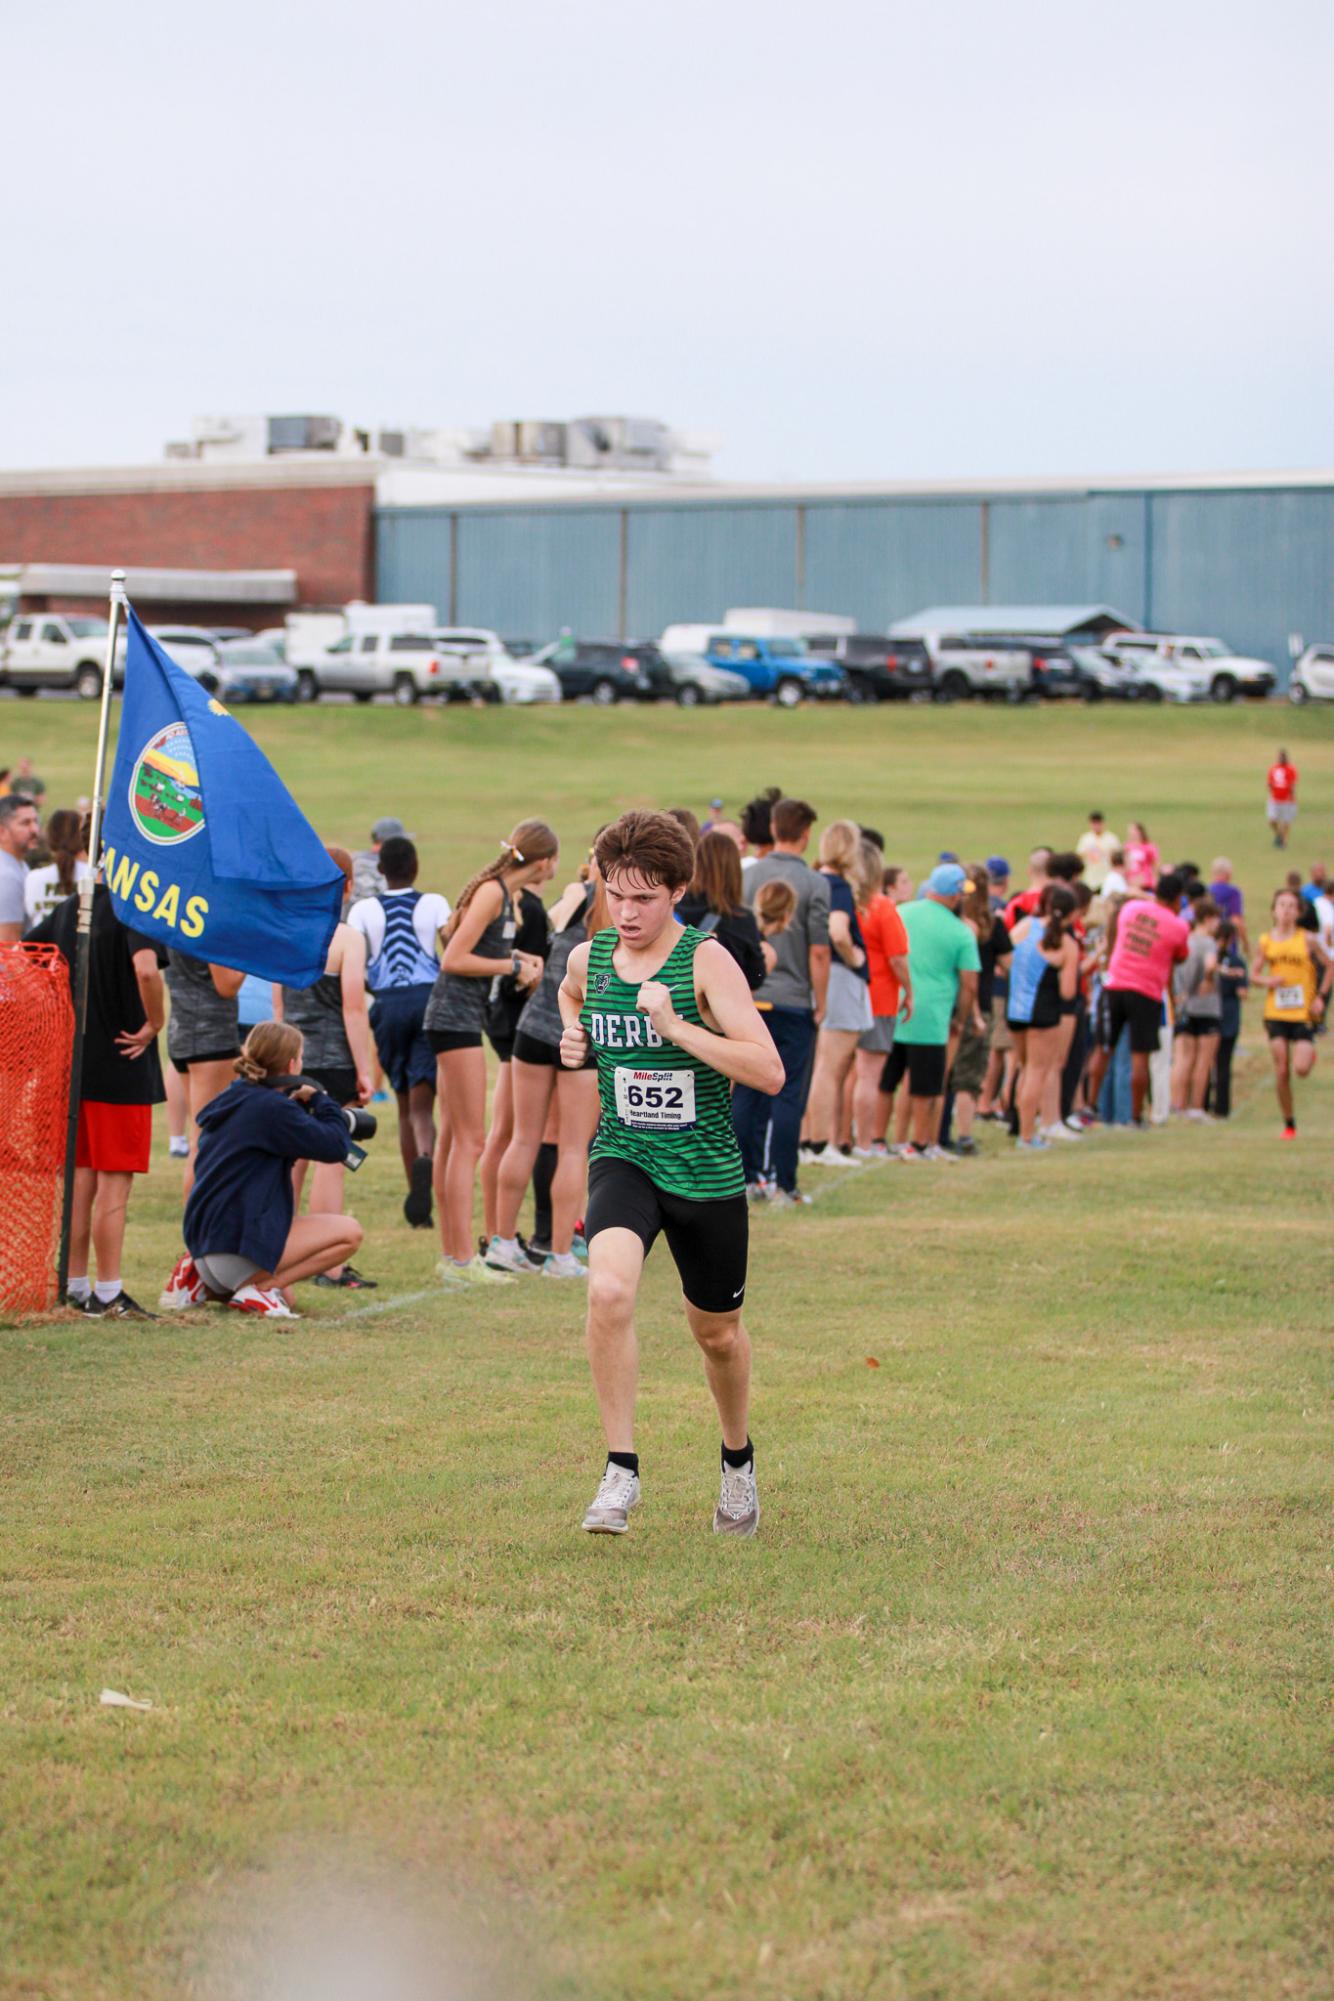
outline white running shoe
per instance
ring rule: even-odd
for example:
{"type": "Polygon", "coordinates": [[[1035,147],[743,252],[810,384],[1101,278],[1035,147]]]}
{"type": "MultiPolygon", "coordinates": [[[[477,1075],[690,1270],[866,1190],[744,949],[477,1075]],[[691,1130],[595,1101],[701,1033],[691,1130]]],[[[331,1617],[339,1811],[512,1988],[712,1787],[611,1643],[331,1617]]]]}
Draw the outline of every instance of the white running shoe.
{"type": "Polygon", "coordinates": [[[884,1142],[873,1142],[870,1147],[854,1146],[853,1151],[853,1158],[865,1162],[883,1161],[889,1157],[889,1149],[884,1142]]]}
{"type": "Polygon", "coordinates": [[[587,1266],[571,1253],[565,1254],[551,1253],[545,1260],[541,1268],[540,1275],[545,1278],[558,1280],[581,1279],[587,1280],[588,1274],[587,1266]]]}
{"type": "Polygon", "coordinates": [[[769,1199],[769,1207],[780,1210],[794,1207],[809,1206],[813,1199],[810,1195],[797,1191],[787,1191],[777,1187],[771,1193],[769,1199]]]}
{"type": "Polygon", "coordinates": [[[516,1282],[509,1272],[492,1269],[478,1254],[461,1264],[450,1258],[441,1259],[436,1266],[436,1275],[447,1288],[457,1288],[464,1285],[483,1286],[503,1286],[516,1282]]]}
{"type": "Polygon", "coordinates": [[[184,1136],[171,1136],[169,1140],[168,1153],[171,1158],[187,1159],[189,1155],[189,1139],[184,1136]]]}
{"type": "Polygon", "coordinates": [[[1041,1129],[1042,1136],[1050,1141],[1077,1142],[1082,1140],[1083,1136],[1082,1132],[1072,1130],[1063,1123],[1056,1122],[1041,1129]]]}
{"type": "Polygon", "coordinates": [[[483,1260],[487,1268],[493,1271],[502,1272],[534,1274],[538,1268],[534,1265],[516,1239],[506,1240],[493,1234],[483,1260]]]}
{"type": "Polygon", "coordinates": [[[768,1183],[761,1179],[747,1184],[746,1189],[746,1198],[749,1203],[756,1204],[767,1202],[770,1198],[770,1189],[768,1183]]]}
{"type": "Polygon", "coordinates": [[[158,1306],[160,1310],[168,1311],[187,1310],[207,1303],[208,1294],[192,1258],[188,1252],[184,1252],[177,1261],[159,1297],[158,1306]]]}
{"type": "Polygon", "coordinates": [[[926,1148],[922,1157],[927,1160],[939,1163],[952,1164],[958,1164],[957,1156],[951,1153],[941,1146],[933,1143],[926,1148]]]}
{"type": "Polygon", "coordinates": [[[583,1530],[603,1534],[622,1534],[628,1528],[628,1511],[640,1502],[640,1477],[627,1469],[608,1461],[596,1494],[582,1522],[583,1530]]]}
{"type": "Polygon", "coordinates": [[[720,1496],[713,1520],[714,1533],[743,1537],[752,1536],[758,1527],[760,1512],[753,1459],[740,1468],[733,1467],[724,1462],[722,1466],[720,1496]]]}
{"type": "Polygon", "coordinates": [[[300,1318],[287,1304],[280,1291],[276,1289],[262,1289],[252,1284],[247,1284],[236,1291],[227,1303],[230,1309],[268,1318],[284,1318],[294,1320],[300,1318]]]}
{"type": "Polygon", "coordinates": [[[818,1152],[809,1145],[803,1145],[799,1148],[798,1165],[812,1167],[828,1164],[827,1157],[827,1148],[818,1152]]]}

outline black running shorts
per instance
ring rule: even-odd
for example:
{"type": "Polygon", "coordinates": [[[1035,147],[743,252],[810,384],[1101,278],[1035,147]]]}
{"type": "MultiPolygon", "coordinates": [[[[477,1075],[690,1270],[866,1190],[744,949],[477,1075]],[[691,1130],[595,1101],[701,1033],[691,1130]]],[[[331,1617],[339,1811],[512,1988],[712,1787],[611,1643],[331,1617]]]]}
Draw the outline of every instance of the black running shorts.
{"type": "Polygon", "coordinates": [[[883,1068],[880,1086],[881,1093],[892,1095],[907,1074],[910,1098],[934,1098],[943,1094],[945,1086],[947,1044],[911,1044],[896,1040],[883,1068]]]}
{"type": "Polygon", "coordinates": [[[1264,1025],[1267,1037],[1271,1040],[1285,1040],[1292,1042],[1315,1040],[1311,1023],[1275,1020],[1265,1020],[1264,1025]]]}
{"type": "Polygon", "coordinates": [[[1131,1051],[1136,1054],[1152,1055],[1159,1047],[1161,1015],[1161,1002],[1134,990],[1107,988],[1106,993],[1108,1020],[1108,1046],[1114,1050],[1120,1039],[1123,1028],[1128,1026],[1131,1051]]]}
{"type": "Polygon", "coordinates": [[[659,1188],[641,1168],[625,1160],[603,1156],[590,1164],[584,1235],[590,1244],[598,1233],[610,1228],[626,1228],[639,1237],[647,1255],[660,1232],[665,1235],[688,1302],[702,1312],[721,1314],[737,1312],[743,1304],[747,1272],[749,1210],[744,1194],[718,1200],[692,1200],[659,1188]]]}

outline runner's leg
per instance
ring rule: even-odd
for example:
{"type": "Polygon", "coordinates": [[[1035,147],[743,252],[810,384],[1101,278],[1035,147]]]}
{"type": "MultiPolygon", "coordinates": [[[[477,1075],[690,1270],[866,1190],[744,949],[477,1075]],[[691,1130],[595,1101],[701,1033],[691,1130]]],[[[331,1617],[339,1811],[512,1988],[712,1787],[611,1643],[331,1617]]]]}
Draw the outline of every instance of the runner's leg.
{"type": "Polygon", "coordinates": [[[551,1186],[552,1216],[552,1251],[557,1254],[567,1254],[571,1248],[574,1226],[585,1207],[590,1142],[598,1123],[600,1108],[596,1077],[593,1072],[563,1070],[557,1073],[556,1093],[559,1112],[558,1159],[551,1186]]]}
{"type": "Polygon", "coordinates": [[[190,1063],[186,1078],[190,1116],[190,1151],[183,1173],[184,1194],[187,1198],[192,1189],[198,1142],[197,1118],[203,1108],[231,1085],[236,1079],[234,1059],[229,1058],[221,1061],[190,1063]]]}
{"type": "Polygon", "coordinates": [[[444,1051],[438,1057],[442,1111],[442,1146],[437,1147],[438,1209],[442,1246],[446,1256],[466,1263],[477,1249],[472,1239],[472,1217],[477,1165],[485,1143],[485,1058],[481,1047],[444,1051]]]}
{"type": "Polygon", "coordinates": [[[99,1283],[121,1278],[121,1266],[128,1205],[134,1177],[128,1172],[99,1171],[92,1211],[91,1232],[99,1283]]]}
{"type": "Polygon", "coordinates": [[[737,1452],[748,1444],[748,1410],[751,1367],[751,1349],[741,1312],[723,1314],[701,1311],[687,1301],[683,1302],[691,1331],[702,1352],[706,1377],[719,1414],[724,1445],[737,1452]]]}
{"type": "Polygon", "coordinates": [[[618,1226],[599,1230],[589,1245],[589,1293],[586,1344],[608,1452],[631,1453],[634,1449],[634,1412],[637,1377],[637,1342],[634,1319],[636,1296],[645,1256],[644,1244],[636,1232],[618,1226]]]}
{"type": "Polygon", "coordinates": [[[512,1065],[511,1061],[500,1063],[491,1106],[491,1122],[480,1160],[480,1177],[483,1200],[485,1234],[488,1242],[497,1229],[496,1189],[500,1163],[513,1134],[512,1065]]]}
{"type": "Polygon", "coordinates": [[[512,1136],[497,1169],[495,1234],[506,1240],[516,1236],[519,1215],[540,1146],[557,1073],[553,1068],[514,1058],[507,1067],[511,1074],[512,1136]]]}

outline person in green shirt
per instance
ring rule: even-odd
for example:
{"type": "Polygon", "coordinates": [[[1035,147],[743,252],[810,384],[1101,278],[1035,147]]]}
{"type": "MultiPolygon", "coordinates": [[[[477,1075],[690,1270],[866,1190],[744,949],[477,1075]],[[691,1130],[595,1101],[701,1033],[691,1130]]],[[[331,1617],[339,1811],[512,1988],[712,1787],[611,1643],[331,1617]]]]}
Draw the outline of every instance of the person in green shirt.
{"type": "Polygon", "coordinates": [[[951,1028],[962,1029],[975,1009],[980,961],[976,937],[959,913],[972,884],[961,865],[943,862],[934,869],[917,900],[901,905],[900,913],[908,938],[912,991],[911,1012],[901,1012],[882,1077],[881,1090],[890,1096],[907,1076],[912,1137],[899,1157],[906,1161],[949,1156],[933,1145],[936,1101],[944,1096],[951,1028]]]}
{"type": "Polygon", "coordinates": [[[783,1088],[784,1067],[738,963],[717,940],[676,921],[675,911],[695,871],[694,845],[681,825],[667,814],[633,810],[601,833],[594,848],[612,925],[573,950],[558,998],[564,1028],[559,1052],[565,1068],[581,1068],[591,1050],[597,1071],[602,1116],[592,1146],[585,1228],[589,1257],[588,1352],[608,1450],[606,1469],[582,1527],[594,1533],[622,1534],[641,1493],[633,1431],[637,1370],[634,1312],[643,1263],[659,1233],[664,1234],[681,1278],[687,1322],[700,1349],[722,1427],[722,1484],[714,1532],[748,1537],[758,1527],[759,1507],[748,1421],[750,1346],[741,1315],[746,1283],[748,1213],[741,1159],[731,1119],[730,1085],[737,1082],[771,1095],[783,1088]]]}

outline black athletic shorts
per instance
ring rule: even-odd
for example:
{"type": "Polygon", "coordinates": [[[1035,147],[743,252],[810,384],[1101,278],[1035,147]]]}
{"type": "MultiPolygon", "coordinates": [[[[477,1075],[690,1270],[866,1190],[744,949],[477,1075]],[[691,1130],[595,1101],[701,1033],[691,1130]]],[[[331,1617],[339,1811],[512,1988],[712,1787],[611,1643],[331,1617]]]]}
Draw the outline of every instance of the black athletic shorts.
{"type": "Polygon", "coordinates": [[[600,1231],[619,1226],[639,1236],[647,1255],[660,1232],[665,1234],[687,1301],[701,1311],[722,1314],[738,1311],[743,1303],[747,1276],[749,1209],[744,1195],[712,1200],[692,1200],[660,1189],[641,1168],[625,1160],[605,1156],[590,1163],[584,1230],[590,1243],[600,1231]]]}
{"type": "MultiPolygon", "coordinates": [[[[516,1034],[512,1053],[516,1059],[529,1065],[560,1069],[564,1067],[561,1063],[559,1043],[547,1043],[522,1030],[516,1034]]],[[[596,1070],[596,1058],[591,1048],[580,1069],[587,1071],[596,1070]]]]}
{"type": "Polygon", "coordinates": [[[357,1082],[355,1070],[351,1067],[333,1068],[316,1068],[304,1067],[302,1074],[317,1084],[340,1106],[357,1104],[357,1082]]]}
{"type": "Polygon", "coordinates": [[[942,1095],[945,1087],[947,1044],[912,1044],[896,1041],[886,1059],[879,1088],[886,1095],[892,1094],[907,1074],[910,1098],[932,1098],[942,1095]]]}
{"type": "Polygon", "coordinates": [[[190,1068],[198,1064],[228,1061],[234,1061],[240,1054],[239,1047],[234,1046],[230,1049],[194,1054],[187,1058],[172,1058],[173,1067],[182,1077],[187,1076],[190,1068]]]}
{"type": "Polygon", "coordinates": [[[1269,1020],[1265,1020],[1264,1025],[1267,1036],[1272,1040],[1284,1040],[1293,1042],[1314,1040],[1313,1029],[1310,1023],[1269,1020]]]}
{"type": "Polygon", "coordinates": [[[1115,1049],[1124,1027],[1129,1027],[1130,1048],[1133,1053],[1151,1055],[1159,1049],[1162,1002],[1133,990],[1107,988],[1106,993],[1108,1021],[1108,1047],[1115,1049]]]}
{"type": "Polygon", "coordinates": [[[1187,1011],[1177,1025],[1177,1035],[1197,1038],[1221,1035],[1221,1017],[1217,1015],[1197,1015],[1187,1011]]]}
{"type": "Polygon", "coordinates": [[[437,1054],[448,1053],[464,1049],[481,1049],[483,1040],[481,1031],[434,1030],[428,1029],[424,1032],[429,1046],[437,1054]]]}

